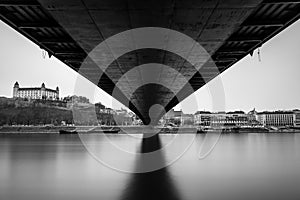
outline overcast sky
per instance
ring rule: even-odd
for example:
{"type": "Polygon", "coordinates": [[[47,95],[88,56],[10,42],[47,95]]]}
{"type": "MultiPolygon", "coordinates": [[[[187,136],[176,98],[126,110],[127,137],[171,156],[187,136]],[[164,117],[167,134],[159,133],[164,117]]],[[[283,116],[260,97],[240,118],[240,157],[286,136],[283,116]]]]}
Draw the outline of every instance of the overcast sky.
{"type": "MultiPolygon", "coordinates": [[[[221,77],[226,97],[225,111],[240,110],[248,111],[254,108],[259,111],[266,110],[289,109],[300,108],[300,95],[299,91],[300,81],[300,20],[265,44],[261,48],[261,62],[259,62],[256,51],[253,57],[248,56],[241,60],[223,73],[221,77]]],[[[0,89],[0,96],[12,97],[12,87],[17,80],[21,87],[38,87],[44,82],[47,87],[54,89],[59,85],[61,97],[74,94],[74,86],[76,79],[80,79],[81,89],[75,94],[89,97],[94,102],[102,102],[105,106],[118,108],[122,105],[117,103],[112,103],[110,96],[80,76],[67,66],[55,58],[43,58],[41,49],[35,44],[0,21],[0,89]],[[95,91],[95,96],[91,96],[89,91],[95,91]]],[[[198,103],[198,107],[191,106],[191,103],[184,104],[183,110],[190,113],[199,110],[213,110],[212,99],[210,95],[209,88],[213,89],[216,81],[213,80],[205,86],[198,90],[195,94],[198,103]]]]}

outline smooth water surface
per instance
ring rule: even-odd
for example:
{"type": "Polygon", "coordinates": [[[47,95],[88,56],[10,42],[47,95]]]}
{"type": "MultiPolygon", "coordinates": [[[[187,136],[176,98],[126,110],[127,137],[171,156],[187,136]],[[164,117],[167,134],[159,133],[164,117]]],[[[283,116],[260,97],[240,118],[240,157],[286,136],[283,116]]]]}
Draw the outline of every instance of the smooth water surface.
{"type": "MultiPolygon", "coordinates": [[[[222,135],[214,149],[205,159],[199,159],[199,149],[204,139],[205,135],[197,135],[190,148],[174,164],[154,172],[138,174],[126,173],[115,170],[101,164],[83,145],[78,135],[47,135],[43,134],[27,135],[0,135],[0,200],[61,200],[65,199],[74,200],[145,200],[152,199],[193,200],[210,199],[214,200],[223,199],[299,199],[300,195],[300,134],[265,134],[251,133],[249,134],[236,134],[222,135]]],[[[115,151],[111,150],[111,143],[103,139],[104,135],[85,135],[85,141],[94,145],[94,151],[104,156],[115,163],[120,163],[127,168],[133,169],[148,164],[138,157],[130,159],[121,156],[115,151]]],[[[109,140],[121,148],[134,152],[147,152],[173,141],[174,135],[160,135],[158,141],[148,143],[139,138],[132,139],[127,135],[108,136],[109,140]]],[[[170,146],[168,150],[176,152],[184,144],[191,140],[192,135],[177,135],[181,139],[175,141],[175,145],[170,146]]],[[[169,154],[162,153],[157,162],[167,162],[169,154]]]]}

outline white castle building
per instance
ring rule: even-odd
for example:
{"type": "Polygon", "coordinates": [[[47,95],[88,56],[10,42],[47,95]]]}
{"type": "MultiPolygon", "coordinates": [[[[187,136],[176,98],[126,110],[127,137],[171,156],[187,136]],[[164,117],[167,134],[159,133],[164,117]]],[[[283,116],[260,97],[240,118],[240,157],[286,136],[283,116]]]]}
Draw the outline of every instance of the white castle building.
{"type": "Polygon", "coordinates": [[[56,90],[46,88],[44,83],[42,83],[41,87],[19,88],[19,83],[18,83],[17,81],[14,85],[13,90],[13,97],[16,98],[38,99],[51,100],[58,100],[59,98],[59,89],[60,88],[56,87],[56,90]]]}

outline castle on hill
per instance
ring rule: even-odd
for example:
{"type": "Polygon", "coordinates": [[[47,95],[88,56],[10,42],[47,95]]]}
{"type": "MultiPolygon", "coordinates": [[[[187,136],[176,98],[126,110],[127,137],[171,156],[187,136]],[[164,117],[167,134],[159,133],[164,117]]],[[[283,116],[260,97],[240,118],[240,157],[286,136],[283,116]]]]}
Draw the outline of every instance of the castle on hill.
{"type": "Polygon", "coordinates": [[[59,100],[59,89],[57,86],[55,90],[47,88],[46,88],[44,83],[42,83],[41,87],[34,87],[22,88],[20,87],[18,82],[17,81],[14,85],[13,90],[13,97],[15,98],[34,99],[53,100],[59,100]]]}

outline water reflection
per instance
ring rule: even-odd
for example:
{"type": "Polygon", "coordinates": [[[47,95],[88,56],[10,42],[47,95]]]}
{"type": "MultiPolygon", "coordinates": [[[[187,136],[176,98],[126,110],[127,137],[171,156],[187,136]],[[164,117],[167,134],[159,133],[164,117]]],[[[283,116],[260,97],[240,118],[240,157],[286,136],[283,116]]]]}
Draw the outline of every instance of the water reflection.
{"type": "MultiPolygon", "coordinates": [[[[170,167],[143,174],[128,174],[113,170],[101,164],[87,152],[77,135],[47,135],[43,134],[27,135],[0,135],[0,199],[26,200],[36,199],[51,200],[55,199],[70,200],[133,200],[137,199],[190,200],[227,200],[269,199],[276,200],[289,199],[299,199],[300,193],[299,187],[300,183],[300,134],[272,134],[253,133],[249,134],[224,134],[210,155],[201,160],[198,159],[199,149],[203,142],[206,135],[199,135],[189,150],[176,162],[170,167]]],[[[98,151],[130,169],[134,168],[139,171],[167,163],[170,157],[168,153],[159,151],[152,157],[143,157],[136,154],[130,160],[121,156],[116,152],[110,150],[111,145],[104,140],[103,136],[86,135],[89,144],[96,146],[98,151]],[[151,163],[157,163],[151,167],[151,163]]],[[[161,135],[141,140],[131,139],[123,135],[115,135],[109,139],[128,148],[134,152],[138,151],[145,153],[160,149],[174,138],[169,135],[161,135]]],[[[191,134],[178,135],[180,139],[168,150],[172,152],[178,150],[182,144],[190,141],[191,134]]],[[[210,136],[206,142],[211,142],[214,135],[210,136]]]]}
{"type": "MultiPolygon", "coordinates": [[[[179,200],[180,198],[172,179],[170,175],[167,167],[156,171],[144,173],[134,174],[130,178],[130,180],[124,192],[122,195],[121,200],[151,200],[155,199],[174,200],[179,200]]],[[[161,143],[160,139],[158,135],[155,135],[151,137],[143,137],[140,149],[141,153],[149,153],[161,149],[161,143]]],[[[161,165],[165,163],[165,159],[163,154],[161,151],[157,151],[157,154],[150,160],[146,160],[141,156],[137,157],[135,168],[139,170],[142,169],[147,169],[149,162],[154,162],[157,164],[161,165]]]]}

